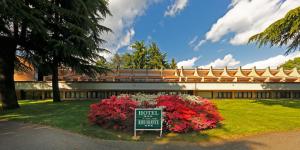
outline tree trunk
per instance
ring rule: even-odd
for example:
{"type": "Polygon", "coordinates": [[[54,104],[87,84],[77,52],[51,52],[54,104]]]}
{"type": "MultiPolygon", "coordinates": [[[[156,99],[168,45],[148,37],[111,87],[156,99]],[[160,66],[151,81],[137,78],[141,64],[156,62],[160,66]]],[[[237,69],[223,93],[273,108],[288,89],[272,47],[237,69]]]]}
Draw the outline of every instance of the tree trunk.
{"type": "Polygon", "coordinates": [[[5,109],[14,109],[19,108],[19,105],[17,99],[15,90],[14,75],[14,64],[16,56],[16,44],[14,40],[3,37],[0,37],[0,44],[1,42],[0,49],[0,99],[2,104],[2,108],[5,109]]]}
{"type": "Polygon", "coordinates": [[[52,84],[53,98],[53,102],[61,102],[60,95],[59,85],[58,80],[58,63],[56,59],[57,58],[54,58],[52,68],[52,84]]]}

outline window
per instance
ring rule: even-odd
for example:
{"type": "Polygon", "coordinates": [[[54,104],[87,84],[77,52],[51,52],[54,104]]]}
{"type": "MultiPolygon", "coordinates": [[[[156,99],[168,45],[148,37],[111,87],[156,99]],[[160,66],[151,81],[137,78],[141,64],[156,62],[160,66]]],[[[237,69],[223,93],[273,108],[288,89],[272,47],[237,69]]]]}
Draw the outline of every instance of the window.
{"type": "Polygon", "coordinates": [[[298,98],[299,100],[300,96],[300,92],[298,91],[294,91],[293,94],[293,98],[298,98]]]}
{"type": "Polygon", "coordinates": [[[266,99],[271,98],[271,96],[270,92],[257,92],[256,95],[257,93],[256,98],[262,99],[266,99]]]}
{"type": "Polygon", "coordinates": [[[232,92],[218,92],[218,93],[217,97],[220,98],[232,98],[232,92]]]}
{"type": "Polygon", "coordinates": [[[281,92],[276,92],[276,98],[291,98],[291,92],[287,91],[279,91],[281,92]]]}
{"type": "Polygon", "coordinates": [[[65,98],[72,98],[71,95],[72,95],[71,92],[65,92],[65,98]]]}
{"type": "Polygon", "coordinates": [[[237,98],[252,98],[252,92],[237,92],[236,97],[237,98]]]}

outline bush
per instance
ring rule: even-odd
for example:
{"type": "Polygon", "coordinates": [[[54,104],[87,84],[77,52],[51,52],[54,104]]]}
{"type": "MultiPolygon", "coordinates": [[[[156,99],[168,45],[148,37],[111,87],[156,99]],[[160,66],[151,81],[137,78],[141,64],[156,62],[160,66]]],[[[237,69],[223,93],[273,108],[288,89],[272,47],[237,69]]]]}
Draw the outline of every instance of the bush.
{"type": "MultiPolygon", "coordinates": [[[[156,96],[155,100],[145,101],[144,98],[148,96],[142,96],[144,100],[141,100],[140,96],[131,96],[126,95],[118,97],[114,96],[108,99],[105,99],[96,104],[92,104],[90,107],[90,111],[88,117],[91,122],[100,126],[108,128],[119,129],[123,129],[125,130],[133,128],[134,112],[134,108],[143,108],[164,107],[164,130],[181,133],[191,131],[198,131],[211,128],[215,128],[222,119],[216,107],[209,100],[198,97],[192,96],[182,96],[166,95],[156,96]]],[[[153,95],[149,97],[153,98],[153,95]]]]}
{"type": "Polygon", "coordinates": [[[113,96],[108,99],[104,99],[102,100],[98,103],[90,105],[90,111],[88,117],[90,122],[106,128],[121,129],[129,129],[133,127],[134,112],[135,108],[137,108],[138,104],[137,101],[132,100],[128,97],[121,97],[117,98],[116,96],[113,96]]]}
{"type": "Polygon", "coordinates": [[[215,128],[217,124],[222,120],[222,118],[216,108],[209,100],[201,98],[197,98],[197,102],[193,101],[188,101],[183,98],[179,96],[173,96],[165,95],[157,98],[157,107],[161,106],[165,107],[164,110],[164,119],[165,124],[164,125],[164,129],[174,132],[179,132],[198,131],[210,128],[215,128]]]}

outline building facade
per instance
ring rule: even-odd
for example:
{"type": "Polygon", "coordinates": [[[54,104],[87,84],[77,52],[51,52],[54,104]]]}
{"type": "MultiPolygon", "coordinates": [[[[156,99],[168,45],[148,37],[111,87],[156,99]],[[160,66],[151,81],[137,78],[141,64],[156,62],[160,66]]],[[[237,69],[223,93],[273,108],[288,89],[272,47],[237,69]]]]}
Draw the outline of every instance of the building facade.
{"type": "MultiPolygon", "coordinates": [[[[232,98],[247,99],[258,99],[287,98],[300,99],[300,76],[299,71],[295,68],[291,70],[284,70],[283,68],[273,69],[268,68],[264,69],[256,69],[255,67],[251,69],[243,69],[240,67],[236,69],[229,69],[226,67],[223,69],[213,69],[212,67],[208,69],[201,69],[197,68],[193,69],[172,69],[152,70],[146,69],[138,70],[130,69],[114,70],[105,74],[100,74],[94,77],[90,77],[86,75],[77,74],[70,69],[60,69],[59,74],[59,84],[61,91],[61,98],[65,100],[78,99],[99,99],[106,98],[113,95],[142,93],[151,94],[191,94],[203,97],[217,99],[228,99],[232,98]]],[[[45,76],[43,81],[35,81],[35,73],[25,73],[21,74],[15,74],[17,95],[19,99],[47,99],[52,98],[51,76],[45,76]]]]}

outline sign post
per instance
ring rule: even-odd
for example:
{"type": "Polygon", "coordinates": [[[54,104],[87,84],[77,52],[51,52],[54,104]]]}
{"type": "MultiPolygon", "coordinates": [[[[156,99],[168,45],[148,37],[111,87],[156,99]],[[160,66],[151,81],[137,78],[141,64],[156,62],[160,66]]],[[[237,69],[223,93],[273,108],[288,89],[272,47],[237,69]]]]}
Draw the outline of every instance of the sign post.
{"type": "Polygon", "coordinates": [[[136,137],[136,131],[141,130],[156,131],[160,131],[160,138],[162,135],[163,117],[162,112],[162,108],[137,108],[135,109],[134,128],[134,137],[136,137]]]}

